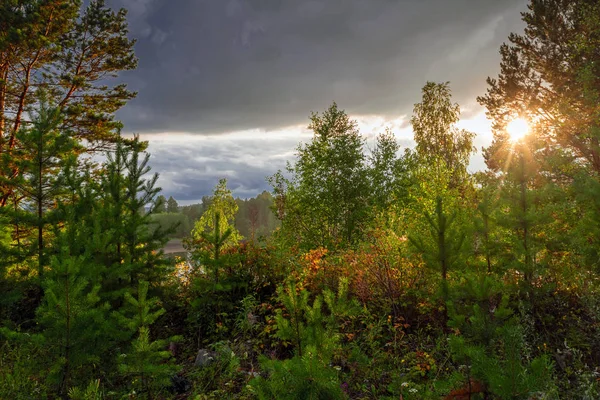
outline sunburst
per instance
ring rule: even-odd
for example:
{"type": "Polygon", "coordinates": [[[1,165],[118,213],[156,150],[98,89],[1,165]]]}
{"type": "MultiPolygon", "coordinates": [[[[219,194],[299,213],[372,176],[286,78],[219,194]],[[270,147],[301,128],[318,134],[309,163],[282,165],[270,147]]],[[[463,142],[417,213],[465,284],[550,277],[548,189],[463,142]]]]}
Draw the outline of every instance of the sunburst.
{"type": "Polygon", "coordinates": [[[522,139],[529,133],[530,129],[528,122],[522,118],[516,118],[507,124],[506,128],[506,132],[509,134],[511,141],[516,142],[520,141],[522,139]]]}

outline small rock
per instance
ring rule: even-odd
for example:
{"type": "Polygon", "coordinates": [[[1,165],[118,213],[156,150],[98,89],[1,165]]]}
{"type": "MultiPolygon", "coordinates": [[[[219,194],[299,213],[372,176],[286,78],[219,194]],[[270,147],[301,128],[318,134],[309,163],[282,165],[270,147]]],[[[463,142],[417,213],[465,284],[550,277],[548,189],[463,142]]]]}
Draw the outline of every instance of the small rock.
{"type": "Polygon", "coordinates": [[[195,361],[195,366],[200,367],[204,367],[210,365],[215,359],[217,355],[217,353],[213,351],[206,349],[200,349],[197,354],[195,361]]]}

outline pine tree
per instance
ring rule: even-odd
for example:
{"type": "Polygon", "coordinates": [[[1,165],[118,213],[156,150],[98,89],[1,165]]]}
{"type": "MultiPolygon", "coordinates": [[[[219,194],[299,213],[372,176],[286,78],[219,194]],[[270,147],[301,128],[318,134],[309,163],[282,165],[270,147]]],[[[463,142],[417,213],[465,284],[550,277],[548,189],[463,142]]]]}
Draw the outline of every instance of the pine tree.
{"type": "Polygon", "coordinates": [[[448,272],[460,256],[465,240],[465,233],[456,230],[456,219],[457,215],[456,211],[449,213],[444,206],[444,199],[439,195],[436,199],[435,213],[430,214],[426,211],[424,215],[429,227],[429,237],[409,236],[409,240],[422,254],[428,266],[438,270],[441,275],[442,297],[445,304],[448,299],[448,272]]]}
{"type": "Polygon", "coordinates": [[[428,267],[440,274],[441,280],[441,295],[444,305],[448,299],[448,275],[456,266],[460,266],[462,261],[467,253],[467,234],[470,228],[467,222],[467,212],[458,193],[458,188],[450,188],[450,183],[453,178],[453,173],[445,168],[443,163],[434,168],[425,167],[416,172],[419,184],[413,186],[410,190],[411,202],[408,206],[408,213],[411,221],[408,228],[408,239],[423,259],[428,267]]]}
{"type": "Polygon", "coordinates": [[[107,345],[105,333],[109,328],[107,318],[108,304],[102,304],[99,296],[100,284],[92,285],[83,277],[86,264],[85,257],[73,257],[63,250],[59,256],[52,257],[50,270],[44,282],[44,300],[37,312],[45,342],[54,359],[49,376],[50,381],[56,385],[56,390],[59,395],[64,395],[70,386],[79,383],[80,379],[87,376],[99,360],[107,345]]]}
{"type": "Polygon", "coordinates": [[[215,219],[214,224],[214,231],[211,235],[201,231],[201,236],[205,243],[212,248],[212,251],[207,251],[201,252],[200,257],[203,262],[203,265],[213,270],[213,277],[215,285],[219,283],[219,272],[221,268],[223,268],[224,263],[221,262],[221,254],[223,249],[233,232],[233,228],[229,226],[225,232],[221,233],[221,213],[216,213],[214,216],[215,219]]]}
{"type": "MultiPolygon", "coordinates": [[[[124,328],[130,331],[137,331],[138,335],[131,344],[131,349],[129,353],[120,356],[119,365],[120,372],[130,379],[134,390],[138,393],[145,393],[150,398],[154,398],[154,393],[167,385],[170,377],[176,370],[176,366],[169,362],[171,355],[167,349],[167,340],[150,341],[150,326],[166,311],[162,308],[157,308],[159,301],[155,298],[148,298],[148,282],[140,281],[138,285],[137,299],[127,292],[125,296],[127,303],[123,310],[116,317],[124,328]]],[[[179,338],[170,338],[171,342],[179,338]]]]}
{"type": "Polygon", "coordinates": [[[16,241],[24,243],[31,243],[28,250],[23,256],[35,254],[37,258],[37,272],[40,284],[43,280],[44,271],[48,264],[45,247],[45,243],[48,233],[46,228],[51,223],[54,210],[62,189],[59,176],[62,167],[71,154],[77,150],[76,142],[71,138],[68,131],[58,131],[63,119],[59,108],[48,105],[43,94],[40,94],[40,101],[38,110],[32,110],[33,119],[30,127],[22,128],[17,132],[18,146],[14,148],[14,155],[16,161],[6,157],[2,159],[4,168],[11,168],[6,164],[10,164],[20,172],[11,177],[9,181],[4,183],[4,187],[9,187],[12,194],[19,198],[15,202],[15,209],[8,207],[2,207],[1,213],[8,216],[18,228],[13,234],[16,241]]]}
{"type": "Polygon", "coordinates": [[[511,161],[506,168],[500,189],[499,206],[496,213],[496,220],[499,226],[505,229],[505,255],[504,268],[513,269],[522,274],[525,284],[530,288],[533,281],[540,273],[541,264],[538,259],[538,254],[544,247],[544,242],[540,239],[544,235],[544,227],[548,219],[541,201],[542,197],[549,203],[551,198],[544,191],[546,184],[542,175],[538,173],[540,165],[535,158],[536,143],[533,137],[515,145],[511,151],[511,161]]]}
{"type": "Polygon", "coordinates": [[[577,197],[578,206],[574,213],[572,213],[573,219],[577,221],[572,231],[570,240],[572,248],[582,261],[581,264],[586,266],[590,269],[596,271],[600,271],[600,182],[594,178],[582,173],[575,181],[573,187],[577,197]]]}
{"type": "Polygon", "coordinates": [[[340,399],[345,398],[337,373],[330,365],[335,350],[339,348],[339,320],[355,313],[359,306],[347,298],[348,284],[347,280],[340,280],[337,296],[330,289],[315,297],[311,305],[309,301],[310,292],[300,289],[291,281],[278,288],[278,299],[282,302],[289,317],[284,316],[283,310],[279,310],[275,318],[277,327],[277,337],[295,345],[295,356],[288,360],[270,360],[264,357],[260,360],[262,368],[269,374],[267,378],[259,377],[250,382],[256,391],[259,399],[279,398],[284,399],[309,398],[340,399]]]}
{"type": "Polygon", "coordinates": [[[475,178],[478,182],[478,187],[476,192],[477,206],[474,216],[475,250],[475,256],[484,257],[485,270],[489,273],[496,272],[495,267],[498,262],[498,257],[502,250],[502,236],[496,219],[498,212],[499,187],[501,184],[498,179],[490,174],[483,173],[475,174],[475,178]]]}
{"type": "Polygon", "coordinates": [[[141,280],[152,282],[161,281],[169,262],[162,257],[162,249],[174,227],[168,229],[154,228],[153,216],[157,203],[155,199],[161,188],[156,188],[157,173],[149,178],[145,177],[150,170],[148,153],[140,161],[140,156],[147,144],[135,137],[131,143],[119,142],[113,155],[109,153],[97,190],[100,198],[93,215],[99,222],[102,230],[110,233],[110,239],[101,253],[101,263],[107,266],[103,293],[112,301],[118,300],[141,280]],[[148,211],[143,209],[150,204],[148,211]]]}
{"type": "Polygon", "coordinates": [[[20,145],[18,135],[25,123],[27,107],[37,103],[38,88],[45,89],[50,102],[57,106],[64,119],[59,128],[64,132],[68,131],[70,136],[79,142],[84,140],[94,149],[116,140],[115,129],[121,124],[114,120],[114,113],[136,94],[127,90],[125,83],[111,85],[111,80],[121,71],[135,68],[137,61],[133,53],[134,41],[127,38],[126,10],[114,11],[106,7],[104,0],[91,0],[80,14],[81,2],[66,0],[26,0],[2,2],[0,6],[0,109],[0,153],[13,161],[0,171],[0,208],[8,205],[15,188],[5,184],[21,174],[17,162],[23,159],[16,152],[20,145]]]}
{"type": "MultiPolygon", "coordinates": [[[[571,165],[585,165],[589,171],[600,172],[600,118],[598,113],[600,72],[600,56],[598,52],[600,25],[600,6],[597,1],[579,0],[530,0],[527,11],[521,15],[526,25],[523,34],[511,33],[500,49],[501,60],[498,78],[487,78],[488,88],[486,95],[478,98],[479,103],[486,107],[488,116],[493,122],[494,142],[486,152],[486,163],[492,171],[500,171],[508,160],[503,150],[511,145],[505,131],[506,125],[517,117],[527,118],[535,134],[543,143],[545,156],[542,161],[556,160],[558,155],[562,158],[561,165],[567,168],[571,165]]],[[[543,168],[553,169],[551,165],[543,168]]]]}
{"type": "MultiPolygon", "coordinates": [[[[195,231],[196,237],[191,243],[192,257],[200,263],[196,266],[195,276],[192,282],[192,288],[195,298],[192,302],[192,312],[189,317],[198,327],[198,347],[202,336],[202,329],[209,334],[229,329],[232,314],[235,308],[235,299],[245,297],[248,284],[248,278],[240,275],[233,268],[239,262],[233,253],[224,254],[224,250],[231,247],[230,240],[235,228],[226,224],[221,223],[223,213],[216,209],[220,201],[213,201],[209,207],[210,215],[214,216],[213,232],[195,231]],[[227,227],[225,231],[221,231],[223,226],[227,227]]],[[[199,228],[201,219],[195,227],[199,228]]]]}
{"type": "Polygon", "coordinates": [[[547,356],[542,356],[532,359],[528,358],[524,334],[521,327],[513,316],[513,312],[508,306],[508,294],[500,294],[503,289],[490,277],[480,273],[479,277],[467,279],[462,286],[457,288],[457,292],[449,308],[450,322],[447,324],[461,334],[449,337],[450,348],[455,361],[467,366],[467,376],[464,377],[469,384],[474,381],[482,382],[488,392],[502,399],[529,399],[533,393],[541,393],[552,388],[552,364],[547,356]]]}

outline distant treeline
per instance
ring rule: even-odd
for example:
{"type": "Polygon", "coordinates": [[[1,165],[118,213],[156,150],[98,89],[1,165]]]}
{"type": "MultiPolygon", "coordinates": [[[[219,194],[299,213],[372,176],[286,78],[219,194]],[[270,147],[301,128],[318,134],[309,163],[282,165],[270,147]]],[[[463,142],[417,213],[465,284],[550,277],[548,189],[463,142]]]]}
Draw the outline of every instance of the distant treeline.
{"type": "MultiPolygon", "coordinates": [[[[246,199],[235,198],[235,200],[239,208],[235,218],[235,227],[241,234],[246,239],[265,237],[269,236],[278,226],[279,222],[271,208],[273,204],[273,197],[269,192],[264,191],[254,198],[246,199]]],[[[203,196],[201,203],[184,206],[179,206],[176,200],[172,196],[167,199],[163,196],[158,196],[162,203],[157,210],[159,212],[151,217],[157,222],[155,226],[165,229],[175,225],[177,226],[175,230],[170,236],[172,238],[184,238],[189,236],[193,228],[196,221],[198,221],[210,204],[211,200],[211,196],[203,196]]]]}

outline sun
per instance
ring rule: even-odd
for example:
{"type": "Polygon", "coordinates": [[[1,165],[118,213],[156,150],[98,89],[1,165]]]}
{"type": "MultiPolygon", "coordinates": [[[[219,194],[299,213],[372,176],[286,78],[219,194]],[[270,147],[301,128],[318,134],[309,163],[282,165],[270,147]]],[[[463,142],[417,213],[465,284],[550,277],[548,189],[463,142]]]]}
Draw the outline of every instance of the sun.
{"type": "Polygon", "coordinates": [[[517,142],[527,135],[529,132],[529,124],[524,118],[518,118],[511,121],[506,127],[506,131],[509,135],[512,141],[517,142]]]}

